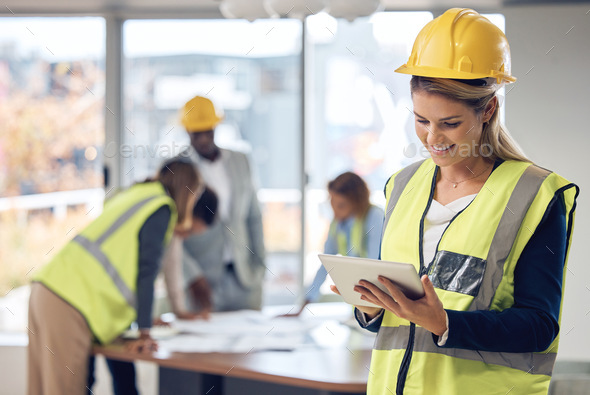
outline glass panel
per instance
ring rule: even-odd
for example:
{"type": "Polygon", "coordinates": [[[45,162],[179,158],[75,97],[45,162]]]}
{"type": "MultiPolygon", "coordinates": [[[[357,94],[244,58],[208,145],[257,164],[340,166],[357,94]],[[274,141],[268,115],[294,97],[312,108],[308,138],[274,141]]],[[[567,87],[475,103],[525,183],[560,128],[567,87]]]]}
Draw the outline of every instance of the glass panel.
{"type": "Polygon", "coordinates": [[[104,140],[105,38],[105,24],[103,18],[0,18],[0,125],[0,243],[0,296],[5,296],[4,304],[14,307],[15,311],[0,310],[0,329],[23,328],[26,322],[26,291],[17,287],[28,283],[33,273],[94,217],[100,213],[104,194],[101,154],[104,140]]]}
{"type": "Polygon", "coordinates": [[[198,94],[209,97],[224,113],[224,121],[216,129],[215,138],[218,146],[247,152],[260,188],[258,195],[262,206],[268,269],[265,287],[265,303],[279,303],[293,300],[299,278],[301,210],[300,199],[300,78],[301,22],[292,20],[260,20],[253,23],[237,20],[131,20],[124,23],[124,82],[125,124],[122,150],[124,183],[128,184],[151,175],[164,159],[177,155],[189,145],[188,136],[179,122],[180,110],[187,100],[198,94]]]}
{"type": "MultiPolygon", "coordinates": [[[[343,19],[337,20],[324,13],[307,18],[307,33],[311,63],[309,67],[310,93],[306,98],[309,118],[307,157],[310,180],[307,196],[306,235],[305,283],[310,284],[320,263],[316,254],[322,252],[332,214],[326,191],[328,181],[345,171],[352,171],[364,178],[372,192],[373,203],[384,207],[383,188],[389,176],[402,167],[416,160],[415,153],[420,144],[414,133],[412,110],[409,88],[409,76],[394,73],[395,69],[407,61],[417,33],[433,17],[429,12],[385,12],[358,19],[351,23],[343,19]]],[[[323,290],[331,294],[325,282],[323,290]]]]}

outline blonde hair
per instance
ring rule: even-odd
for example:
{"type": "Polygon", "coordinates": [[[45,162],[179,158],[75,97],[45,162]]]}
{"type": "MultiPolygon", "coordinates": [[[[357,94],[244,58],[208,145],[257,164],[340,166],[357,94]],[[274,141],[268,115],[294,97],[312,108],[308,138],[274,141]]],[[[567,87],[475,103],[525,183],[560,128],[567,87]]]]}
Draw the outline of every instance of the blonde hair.
{"type": "MultiPolygon", "coordinates": [[[[423,92],[437,94],[462,103],[473,110],[478,117],[482,115],[486,107],[495,96],[500,86],[484,79],[480,80],[459,80],[413,76],[410,83],[412,94],[416,92],[423,92]]],[[[479,147],[490,147],[490,159],[514,160],[532,163],[526,156],[505,127],[500,123],[500,107],[498,102],[489,121],[484,123],[479,147]]]]}
{"type": "Polygon", "coordinates": [[[176,205],[178,215],[177,228],[184,229],[189,229],[192,225],[192,214],[193,208],[203,185],[202,179],[193,164],[185,160],[171,160],[163,165],[157,175],[155,180],[160,182],[165,188],[170,196],[174,201],[176,205]]]}

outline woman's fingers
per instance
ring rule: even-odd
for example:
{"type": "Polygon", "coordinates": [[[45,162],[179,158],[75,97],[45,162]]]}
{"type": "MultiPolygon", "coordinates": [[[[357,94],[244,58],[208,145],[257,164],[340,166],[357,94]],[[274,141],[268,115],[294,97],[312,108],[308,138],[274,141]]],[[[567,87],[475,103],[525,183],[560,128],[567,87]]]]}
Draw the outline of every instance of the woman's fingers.
{"type": "Polygon", "coordinates": [[[423,285],[424,291],[427,298],[427,299],[438,298],[438,297],[434,288],[434,286],[427,275],[426,274],[421,277],[421,281],[423,285]]]}
{"type": "Polygon", "coordinates": [[[140,347],[139,353],[148,353],[153,352],[158,350],[158,346],[156,342],[152,339],[145,339],[143,343],[140,347]]]}
{"type": "Polygon", "coordinates": [[[369,302],[381,309],[387,308],[387,306],[380,300],[373,298],[368,298],[365,296],[361,296],[361,299],[365,301],[369,302]]]}
{"type": "Polygon", "coordinates": [[[360,298],[363,300],[370,302],[377,305],[382,306],[382,304],[380,300],[368,289],[364,287],[358,285],[354,287],[355,291],[361,294],[360,298]]]}
{"type": "Polygon", "coordinates": [[[397,303],[404,304],[408,299],[404,294],[390,279],[383,276],[379,276],[379,281],[386,287],[389,292],[391,296],[397,303]]]}
{"type": "Polygon", "coordinates": [[[126,345],[127,350],[133,353],[150,353],[158,350],[158,345],[156,341],[150,338],[146,339],[140,339],[129,341],[126,345]]]}
{"type": "Polygon", "coordinates": [[[361,298],[385,309],[390,311],[397,316],[415,323],[436,334],[440,335],[446,331],[446,313],[433,285],[428,276],[424,275],[421,279],[425,292],[425,296],[417,300],[412,300],[406,297],[402,291],[390,279],[380,276],[379,281],[388,291],[383,290],[375,284],[365,280],[361,280],[355,287],[355,291],[361,294],[361,298]]]}
{"type": "Polygon", "coordinates": [[[363,295],[368,296],[368,301],[384,308],[393,312],[397,315],[399,315],[399,306],[394,297],[383,290],[374,284],[370,282],[365,280],[361,280],[358,286],[360,290],[356,290],[363,295]],[[362,288],[366,289],[367,294],[361,291],[362,288]]]}
{"type": "Polygon", "coordinates": [[[385,302],[391,301],[395,303],[396,299],[395,294],[389,293],[384,291],[379,287],[373,283],[366,280],[360,280],[359,283],[360,286],[365,288],[371,292],[375,297],[385,302]]]}

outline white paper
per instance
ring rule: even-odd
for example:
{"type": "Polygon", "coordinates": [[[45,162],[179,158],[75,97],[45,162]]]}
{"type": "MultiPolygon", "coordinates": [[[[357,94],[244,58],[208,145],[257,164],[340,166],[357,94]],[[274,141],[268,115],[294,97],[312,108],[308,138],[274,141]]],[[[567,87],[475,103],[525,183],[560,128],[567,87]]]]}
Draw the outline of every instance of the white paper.
{"type": "Polygon", "coordinates": [[[259,311],[247,310],[212,313],[209,320],[198,319],[194,320],[178,320],[171,323],[172,328],[180,334],[170,338],[163,339],[158,342],[161,352],[194,352],[207,353],[214,352],[237,353],[246,353],[267,350],[276,350],[287,351],[309,346],[324,348],[340,347],[350,339],[351,328],[341,324],[341,320],[347,320],[351,314],[351,308],[338,309],[339,306],[324,306],[320,309],[310,305],[300,317],[278,317],[274,314],[264,313],[259,311]]]}

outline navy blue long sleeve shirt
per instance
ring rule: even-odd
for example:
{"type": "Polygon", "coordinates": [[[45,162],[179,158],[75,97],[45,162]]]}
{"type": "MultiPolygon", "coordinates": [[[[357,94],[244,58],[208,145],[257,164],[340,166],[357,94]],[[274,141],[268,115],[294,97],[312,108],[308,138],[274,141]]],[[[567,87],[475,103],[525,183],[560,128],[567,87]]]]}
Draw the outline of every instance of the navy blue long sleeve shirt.
{"type": "Polygon", "coordinates": [[[164,246],[164,239],[168,226],[171,215],[169,206],[163,206],[157,210],[146,220],[139,233],[139,261],[137,281],[137,322],[139,328],[150,328],[152,325],[152,313],[154,294],[154,283],[160,268],[160,264],[164,246]]]}
{"type": "MultiPolygon", "coordinates": [[[[562,293],[563,266],[567,247],[567,231],[563,196],[559,196],[548,209],[544,218],[522,252],[514,272],[514,305],[500,312],[491,310],[465,311],[446,310],[449,321],[449,333],[444,348],[458,348],[496,352],[537,352],[545,350],[560,332],[558,323],[562,293]]],[[[381,325],[383,315],[365,328],[376,333],[381,325]]],[[[438,338],[433,335],[435,343],[438,338]]]]}

